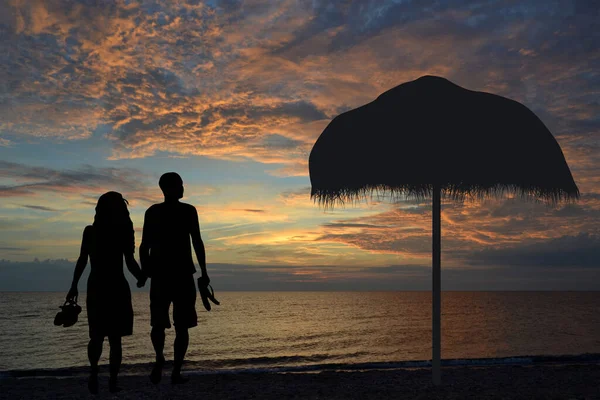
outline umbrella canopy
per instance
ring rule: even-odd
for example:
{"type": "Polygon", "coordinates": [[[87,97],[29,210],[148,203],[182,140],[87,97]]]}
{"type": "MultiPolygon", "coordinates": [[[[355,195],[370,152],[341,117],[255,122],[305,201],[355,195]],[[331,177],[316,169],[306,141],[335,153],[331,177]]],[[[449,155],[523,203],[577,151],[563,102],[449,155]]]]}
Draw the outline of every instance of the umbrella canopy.
{"type": "Polygon", "coordinates": [[[551,202],[579,197],[579,192],[558,143],[540,119],[525,106],[516,101],[488,93],[467,90],[441,77],[425,76],[415,80],[402,84],[382,94],[373,102],[335,117],[319,137],[310,154],[309,167],[312,187],[311,196],[326,204],[358,199],[375,191],[380,191],[417,198],[431,197],[434,186],[440,187],[443,195],[458,199],[468,196],[482,197],[495,196],[508,192],[551,202]]]}
{"type": "Polygon", "coordinates": [[[432,359],[433,381],[435,385],[441,384],[441,199],[443,195],[460,200],[466,197],[495,197],[507,192],[552,203],[579,198],[579,192],[558,143],[538,117],[525,106],[515,101],[492,94],[467,90],[443,78],[425,75],[417,80],[402,84],[384,93],[372,102],[334,118],[315,143],[309,158],[309,168],[312,187],[311,196],[327,206],[340,202],[356,200],[373,192],[387,192],[397,196],[432,199],[432,359]]]}

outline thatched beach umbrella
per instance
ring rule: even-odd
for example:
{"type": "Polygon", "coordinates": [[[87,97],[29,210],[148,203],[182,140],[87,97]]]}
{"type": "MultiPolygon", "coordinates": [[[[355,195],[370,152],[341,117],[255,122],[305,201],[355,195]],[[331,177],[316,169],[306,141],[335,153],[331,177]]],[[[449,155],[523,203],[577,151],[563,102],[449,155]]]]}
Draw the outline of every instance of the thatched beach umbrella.
{"type": "Polygon", "coordinates": [[[425,76],[416,80],[402,84],[382,94],[372,102],[333,118],[316,142],[309,157],[311,197],[327,207],[340,203],[358,200],[374,193],[386,193],[397,198],[433,199],[433,286],[432,363],[434,384],[441,382],[441,343],[440,316],[441,312],[440,279],[441,228],[440,219],[442,197],[460,201],[466,198],[498,197],[506,193],[554,204],[578,198],[579,192],[558,143],[540,119],[525,106],[515,101],[492,94],[467,90],[443,78],[432,76],[425,76]]]}

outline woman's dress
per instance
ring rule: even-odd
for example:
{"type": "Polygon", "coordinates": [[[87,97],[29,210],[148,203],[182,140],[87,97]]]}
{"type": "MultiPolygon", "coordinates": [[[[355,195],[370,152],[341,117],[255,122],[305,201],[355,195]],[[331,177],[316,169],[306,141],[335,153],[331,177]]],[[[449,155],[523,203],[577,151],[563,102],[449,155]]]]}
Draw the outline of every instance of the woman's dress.
{"type": "Polygon", "coordinates": [[[87,284],[87,294],[86,305],[89,327],[89,337],[124,336],[131,335],[133,330],[133,312],[130,288],[123,271],[123,259],[125,251],[133,252],[132,246],[128,242],[125,235],[111,234],[109,229],[104,232],[91,224],[84,231],[83,245],[86,246],[90,257],[91,269],[87,284]]]}

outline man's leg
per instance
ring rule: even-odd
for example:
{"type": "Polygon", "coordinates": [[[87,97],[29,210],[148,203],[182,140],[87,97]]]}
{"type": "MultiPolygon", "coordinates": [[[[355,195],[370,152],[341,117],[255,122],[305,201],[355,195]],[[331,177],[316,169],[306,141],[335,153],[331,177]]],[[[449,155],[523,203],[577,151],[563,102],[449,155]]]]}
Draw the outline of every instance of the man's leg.
{"type": "Polygon", "coordinates": [[[173,383],[185,383],[182,381],[187,381],[187,379],[181,377],[181,371],[185,356],[188,348],[189,342],[189,333],[187,327],[179,328],[176,325],[175,329],[176,333],[174,344],[174,368],[172,372],[172,379],[173,383]]]}
{"type": "Polygon", "coordinates": [[[169,315],[170,301],[169,287],[165,285],[164,280],[152,278],[150,293],[151,331],[151,339],[156,355],[156,361],[151,373],[150,378],[152,383],[157,384],[161,381],[162,375],[162,371],[165,361],[164,353],[165,337],[165,329],[169,329],[171,325],[169,315]]]}
{"type": "Polygon", "coordinates": [[[164,365],[165,361],[164,353],[165,333],[165,328],[161,327],[153,327],[151,331],[151,339],[156,355],[156,361],[150,376],[152,383],[157,384],[160,382],[162,375],[162,369],[164,365]]]}
{"type": "Polygon", "coordinates": [[[163,352],[164,352],[165,336],[165,329],[161,327],[153,327],[151,331],[151,339],[156,355],[156,361],[164,361],[165,360],[163,352]]]}
{"type": "Polygon", "coordinates": [[[188,347],[189,341],[189,328],[197,326],[197,315],[195,307],[196,299],[196,290],[195,281],[192,274],[188,278],[180,281],[179,290],[173,302],[173,316],[176,334],[174,345],[174,367],[171,378],[173,384],[186,383],[189,379],[181,376],[181,370],[188,347]]]}

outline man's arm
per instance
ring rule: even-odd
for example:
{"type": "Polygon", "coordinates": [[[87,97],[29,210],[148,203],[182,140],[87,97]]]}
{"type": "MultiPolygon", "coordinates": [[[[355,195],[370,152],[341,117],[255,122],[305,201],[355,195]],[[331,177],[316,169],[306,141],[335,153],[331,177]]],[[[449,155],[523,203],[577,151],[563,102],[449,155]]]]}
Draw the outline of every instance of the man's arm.
{"type": "Polygon", "coordinates": [[[204,244],[201,238],[198,216],[196,208],[192,206],[193,212],[191,217],[191,221],[192,225],[190,235],[191,233],[192,242],[197,259],[199,265],[201,270],[201,278],[206,280],[207,282],[211,281],[209,280],[207,271],[206,266],[206,257],[204,244]]]}
{"type": "Polygon", "coordinates": [[[152,268],[150,256],[151,249],[152,243],[152,239],[154,235],[152,223],[151,209],[149,208],[146,212],[144,217],[144,221],[142,235],[142,240],[139,249],[139,255],[140,259],[141,269],[145,276],[150,277],[152,276],[152,268]]]}

